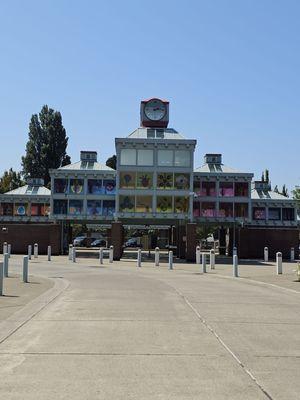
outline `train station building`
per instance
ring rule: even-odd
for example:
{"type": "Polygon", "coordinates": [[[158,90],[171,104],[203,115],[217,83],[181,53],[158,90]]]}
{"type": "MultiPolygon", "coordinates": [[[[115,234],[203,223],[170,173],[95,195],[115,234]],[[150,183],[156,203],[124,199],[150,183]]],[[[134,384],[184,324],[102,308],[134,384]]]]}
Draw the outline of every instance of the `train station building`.
{"type": "Polygon", "coordinates": [[[37,241],[51,245],[56,253],[62,253],[72,241],[74,225],[84,224],[91,228],[106,229],[108,243],[114,245],[116,259],[121,259],[124,250],[125,232],[132,230],[151,231],[151,239],[147,245],[150,250],[157,246],[163,248],[171,245],[178,257],[194,261],[196,246],[199,242],[198,230],[204,227],[215,227],[220,254],[232,254],[233,247],[237,246],[239,256],[243,258],[261,258],[265,246],[269,247],[271,258],[278,251],[282,251],[284,257],[288,257],[291,247],[295,248],[297,257],[299,246],[299,225],[297,219],[297,205],[295,201],[272,191],[270,183],[254,181],[252,172],[239,171],[224,165],[221,153],[206,154],[202,167],[194,166],[194,152],[197,144],[196,140],[186,138],[181,132],[169,127],[169,102],[155,98],[142,101],[140,107],[140,126],[127,136],[114,139],[117,159],[116,171],[100,163],[96,151],[81,151],[78,162],[50,171],[51,181],[51,191],[44,187],[42,180],[32,179],[24,186],[0,196],[0,241],[18,241],[16,252],[24,252],[27,245],[37,241]]]}

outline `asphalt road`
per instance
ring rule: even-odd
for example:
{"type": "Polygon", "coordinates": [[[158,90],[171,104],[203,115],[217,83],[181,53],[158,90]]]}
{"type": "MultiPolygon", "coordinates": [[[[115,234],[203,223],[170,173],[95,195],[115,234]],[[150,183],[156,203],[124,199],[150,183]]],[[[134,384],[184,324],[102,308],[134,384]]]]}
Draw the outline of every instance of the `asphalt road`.
{"type": "MultiPolygon", "coordinates": [[[[96,260],[85,259],[73,264],[63,258],[56,258],[50,263],[40,258],[30,263],[30,273],[44,277],[50,277],[55,283],[53,288],[2,323],[0,334],[0,397],[6,400],[17,399],[68,399],[143,400],[170,399],[174,400],[201,399],[221,400],[300,399],[300,294],[292,290],[243,279],[237,279],[215,274],[201,274],[192,268],[169,271],[165,268],[137,268],[131,262],[100,266],[96,260]]],[[[12,257],[11,268],[14,273],[20,270],[20,258],[12,257]]]]}

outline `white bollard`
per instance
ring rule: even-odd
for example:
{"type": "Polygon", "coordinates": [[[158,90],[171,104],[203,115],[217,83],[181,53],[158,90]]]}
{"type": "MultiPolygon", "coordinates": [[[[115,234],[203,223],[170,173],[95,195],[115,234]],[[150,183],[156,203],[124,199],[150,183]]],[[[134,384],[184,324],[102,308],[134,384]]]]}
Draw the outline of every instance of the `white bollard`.
{"type": "Polygon", "coordinates": [[[155,250],[155,266],[159,266],[159,258],[160,256],[159,251],[159,247],[156,247],[155,250]]]}
{"type": "Polygon", "coordinates": [[[237,255],[237,247],[233,247],[233,256],[237,255]]]}
{"type": "Polygon", "coordinates": [[[3,280],[4,272],[4,266],[3,262],[0,262],[0,296],[3,296],[3,282],[4,278],[3,280]]]}
{"type": "Polygon", "coordinates": [[[28,283],[28,261],[29,257],[28,256],[24,256],[23,259],[23,281],[24,283],[28,283]]]}
{"type": "Polygon", "coordinates": [[[215,268],[215,252],[212,248],[210,251],[210,266],[211,270],[214,270],[215,268]]]}
{"type": "Polygon", "coordinates": [[[100,264],[103,264],[103,249],[104,251],[103,247],[100,247],[99,254],[99,260],[100,264]]]}
{"type": "Polygon", "coordinates": [[[4,242],[3,245],[3,257],[4,255],[4,254],[8,252],[8,249],[7,242],[4,242]]]}
{"type": "Polygon", "coordinates": [[[113,247],[111,244],[109,251],[109,263],[113,263],[113,247]]]}
{"type": "Polygon", "coordinates": [[[74,245],[70,244],[69,247],[68,259],[71,261],[72,260],[72,256],[73,246],[74,245]]]}
{"type": "Polygon", "coordinates": [[[290,259],[291,261],[295,261],[295,251],[293,247],[292,246],[290,253],[290,259]]]}
{"type": "Polygon", "coordinates": [[[172,270],[173,270],[173,251],[169,251],[169,269],[172,270]]]}
{"type": "Polygon", "coordinates": [[[267,262],[269,261],[269,251],[268,247],[264,247],[264,261],[267,262]]]}
{"type": "Polygon", "coordinates": [[[281,252],[277,252],[276,255],[276,263],[277,271],[277,275],[282,274],[282,254],[281,252]]]}
{"type": "Polygon", "coordinates": [[[196,264],[200,264],[201,263],[201,259],[200,246],[197,246],[196,249],[196,264]]]}
{"type": "Polygon", "coordinates": [[[74,246],[72,249],[72,262],[75,263],[76,263],[76,249],[74,246]]]}
{"type": "Polygon", "coordinates": [[[207,272],[206,265],[206,254],[204,253],[202,253],[202,272],[205,273],[207,272]]]}
{"type": "Polygon", "coordinates": [[[239,276],[238,271],[238,257],[239,256],[235,255],[233,257],[233,275],[234,277],[238,277],[239,276]]]}
{"type": "Polygon", "coordinates": [[[142,256],[141,249],[138,249],[137,254],[137,267],[141,267],[141,262],[142,256]]]}
{"type": "Polygon", "coordinates": [[[47,252],[48,260],[49,261],[51,261],[51,246],[48,246],[47,252]]]}
{"type": "Polygon", "coordinates": [[[9,255],[10,254],[6,253],[4,255],[4,277],[8,277],[9,260],[9,255]]]}
{"type": "Polygon", "coordinates": [[[32,245],[28,245],[28,259],[31,260],[32,252],[32,245]]]}
{"type": "Polygon", "coordinates": [[[36,242],[34,245],[34,258],[38,258],[38,245],[36,242]]]}
{"type": "Polygon", "coordinates": [[[7,252],[10,259],[11,253],[11,244],[8,244],[7,248],[7,252]]]}

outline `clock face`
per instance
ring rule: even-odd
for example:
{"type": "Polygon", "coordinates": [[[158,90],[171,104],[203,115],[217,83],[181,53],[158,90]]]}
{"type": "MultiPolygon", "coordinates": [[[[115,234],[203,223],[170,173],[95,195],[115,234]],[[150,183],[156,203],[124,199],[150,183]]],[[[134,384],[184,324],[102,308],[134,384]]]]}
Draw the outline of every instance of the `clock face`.
{"type": "Polygon", "coordinates": [[[166,112],[166,106],[161,100],[157,99],[153,99],[146,103],[144,110],[144,112],[147,118],[154,121],[158,121],[162,119],[165,116],[166,112]]]}

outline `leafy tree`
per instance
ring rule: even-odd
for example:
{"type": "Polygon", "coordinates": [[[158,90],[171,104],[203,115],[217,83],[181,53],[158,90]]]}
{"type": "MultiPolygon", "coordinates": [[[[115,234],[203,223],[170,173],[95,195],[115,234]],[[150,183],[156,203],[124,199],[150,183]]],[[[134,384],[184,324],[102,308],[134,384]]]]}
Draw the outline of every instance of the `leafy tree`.
{"type": "Polygon", "coordinates": [[[9,191],[17,188],[23,185],[24,183],[22,180],[20,172],[16,172],[11,167],[9,170],[5,170],[3,175],[0,179],[0,193],[5,193],[9,191]]]}
{"type": "Polygon", "coordinates": [[[117,159],[116,155],[115,155],[111,156],[111,157],[107,159],[106,163],[106,167],[107,166],[115,170],[116,170],[117,159]]]}
{"type": "Polygon", "coordinates": [[[65,129],[62,124],[62,118],[60,112],[54,110],[45,105],[44,104],[39,115],[36,114],[32,115],[29,125],[29,139],[26,146],[26,155],[22,159],[23,172],[25,177],[39,178],[43,178],[46,186],[50,182],[49,169],[55,169],[68,164],[71,162],[70,158],[66,152],[68,141],[65,129]]]}
{"type": "Polygon", "coordinates": [[[298,213],[300,216],[300,188],[299,186],[297,187],[292,191],[293,197],[297,202],[298,209],[298,213]]]}

